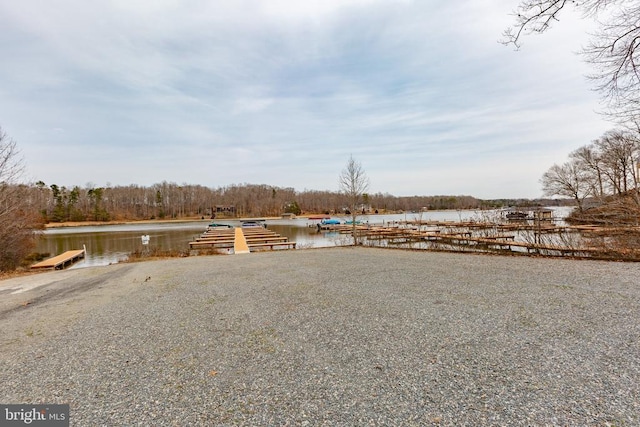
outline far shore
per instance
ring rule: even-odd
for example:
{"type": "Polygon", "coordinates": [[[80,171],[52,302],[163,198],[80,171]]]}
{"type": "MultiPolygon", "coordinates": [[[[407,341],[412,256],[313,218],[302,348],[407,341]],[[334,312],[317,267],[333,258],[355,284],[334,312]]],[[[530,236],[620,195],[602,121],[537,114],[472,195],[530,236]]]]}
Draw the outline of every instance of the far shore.
{"type": "MultiPolygon", "coordinates": [[[[151,224],[174,223],[203,222],[226,221],[237,221],[260,220],[274,220],[281,219],[281,217],[231,218],[219,218],[211,219],[196,217],[184,217],[186,218],[172,219],[161,219],[139,220],[125,220],[103,221],[97,221],[59,222],[61,223],[54,222],[48,223],[44,225],[45,229],[56,228],[90,226],[128,225],[133,224],[151,224]]],[[[295,218],[306,218],[306,216],[299,216],[295,218]]]]}
{"type": "MultiPolygon", "coordinates": [[[[92,226],[122,225],[139,224],[151,224],[174,223],[196,222],[237,221],[275,220],[286,219],[281,216],[242,217],[238,217],[202,218],[202,217],[193,216],[171,219],[126,220],[98,221],[83,221],[51,222],[44,225],[44,229],[54,228],[92,226]]],[[[326,217],[328,214],[318,213],[305,213],[300,215],[296,215],[291,218],[306,219],[317,217],[326,217]]],[[[371,213],[367,213],[367,215],[378,215],[371,213]]],[[[337,216],[345,216],[341,214],[334,214],[337,216]]],[[[396,212],[388,212],[388,214],[392,214],[396,212]]]]}

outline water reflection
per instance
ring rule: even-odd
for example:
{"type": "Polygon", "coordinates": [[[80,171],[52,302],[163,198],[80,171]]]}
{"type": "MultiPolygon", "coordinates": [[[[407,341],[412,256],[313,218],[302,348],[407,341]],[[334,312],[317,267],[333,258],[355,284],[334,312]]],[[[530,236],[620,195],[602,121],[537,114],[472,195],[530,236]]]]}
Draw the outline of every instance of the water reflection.
{"type": "Polygon", "coordinates": [[[154,224],[98,226],[60,228],[45,231],[37,246],[37,251],[41,253],[48,253],[53,256],[68,250],[87,248],[87,257],[72,267],[74,268],[115,263],[127,258],[128,254],[145,249],[142,243],[141,235],[148,235],[150,239],[149,248],[161,250],[179,251],[188,249],[188,243],[203,231],[207,223],[189,223],[172,224],[154,224]]]}

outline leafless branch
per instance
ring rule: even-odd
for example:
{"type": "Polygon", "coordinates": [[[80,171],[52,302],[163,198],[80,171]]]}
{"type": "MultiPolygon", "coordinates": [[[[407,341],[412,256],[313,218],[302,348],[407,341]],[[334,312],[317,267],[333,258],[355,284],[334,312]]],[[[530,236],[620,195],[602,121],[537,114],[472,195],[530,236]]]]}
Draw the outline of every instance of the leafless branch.
{"type": "Polygon", "coordinates": [[[596,88],[602,95],[607,108],[605,114],[622,124],[634,121],[640,114],[640,65],[638,57],[640,46],[640,3],[636,0],[585,0],[581,2],[572,0],[522,0],[514,13],[515,23],[504,31],[502,43],[520,48],[522,39],[525,35],[546,32],[558,18],[562,10],[571,7],[581,12],[583,16],[597,19],[600,29],[592,36],[590,44],[583,51],[587,61],[594,66],[594,73],[589,77],[596,82],[596,88]],[[600,15],[605,15],[604,19],[599,21],[600,15]]]}

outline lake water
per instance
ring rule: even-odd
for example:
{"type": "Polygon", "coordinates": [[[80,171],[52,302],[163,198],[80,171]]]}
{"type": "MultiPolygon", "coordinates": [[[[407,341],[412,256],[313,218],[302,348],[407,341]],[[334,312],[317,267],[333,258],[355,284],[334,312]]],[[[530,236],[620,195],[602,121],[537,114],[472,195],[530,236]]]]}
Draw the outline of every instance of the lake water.
{"type": "MultiPolygon", "coordinates": [[[[200,221],[165,223],[146,223],[98,226],[65,227],[48,229],[43,234],[37,245],[37,253],[48,253],[53,256],[68,250],[87,248],[87,254],[85,259],[75,264],[70,268],[78,268],[116,263],[126,259],[129,253],[143,250],[141,235],[148,235],[150,239],[148,247],[164,251],[188,251],[189,247],[188,243],[200,235],[211,221],[200,221]]],[[[335,232],[318,232],[315,226],[317,222],[302,218],[280,219],[266,221],[267,227],[271,230],[296,242],[299,248],[324,247],[345,245],[351,242],[348,236],[335,232]]],[[[412,213],[389,215],[362,215],[357,218],[364,223],[368,222],[372,225],[380,225],[407,220],[462,221],[472,219],[478,220],[495,215],[495,211],[428,211],[421,213],[412,213]]],[[[554,208],[556,217],[564,218],[570,210],[564,208],[554,208]]],[[[239,226],[241,221],[231,220],[216,222],[239,226]]],[[[351,218],[334,216],[343,220],[351,218]]]]}

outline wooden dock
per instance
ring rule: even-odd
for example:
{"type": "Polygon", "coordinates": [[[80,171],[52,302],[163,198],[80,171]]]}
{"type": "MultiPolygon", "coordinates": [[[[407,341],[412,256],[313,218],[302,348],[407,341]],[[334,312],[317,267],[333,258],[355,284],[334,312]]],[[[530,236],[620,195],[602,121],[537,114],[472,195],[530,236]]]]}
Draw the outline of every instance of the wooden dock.
{"type": "MultiPolygon", "coordinates": [[[[640,259],[640,251],[636,250],[617,251],[613,249],[590,244],[588,239],[583,242],[579,239],[573,240],[572,235],[579,234],[583,236],[629,232],[627,228],[623,230],[598,227],[572,226],[558,226],[550,224],[541,224],[533,226],[529,224],[516,224],[425,221],[381,226],[359,227],[356,231],[363,242],[372,246],[386,246],[405,247],[413,249],[427,249],[464,251],[538,254],[548,256],[563,256],[608,259],[640,259]],[[570,236],[563,240],[560,236],[570,236]]],[[[634,228],[634,232],[640,232],[640,228],[634,228]]],[[[353,232],[340,229],[339,232],[353,232]]]]}
{"type": "Polygon", "coordinates": [[[250,253],[249,247],[248,247],[246,239],[242,230],[243,229],[239,227],[235,228],[234,245],[234,254],[239,254],[250,253]]]}
{"type": "Polygon", "coordinates": [[[296,247],[296,242],[289,241],[287,237],[278,234],[270,230],[262,228],[243,228],[237,227],[234,229],[219,229],[208,230],[195,240],[189,243],[190,249],[210,248],[212,249],[233,250],[235,254],[246,253],[258,250],[271,249],[288,249],[296,247]]]}
{"type": "Polygon", "coordinates": [[[63,269],[69,265],[70,265],[85,257],[86,249],[80,250],[73,250],[67,251],[61,254],[48,259],[37,263],[31,266],[32,269],[52,269],[56,270],[63,269]]]}

